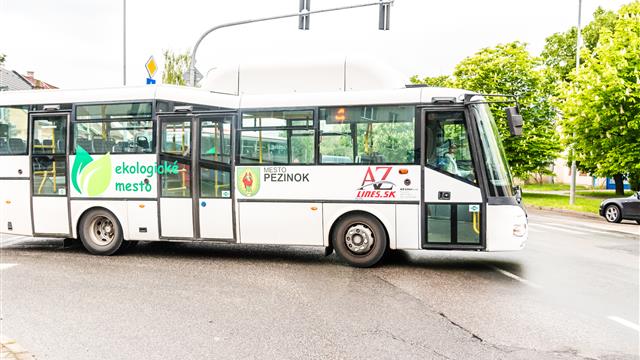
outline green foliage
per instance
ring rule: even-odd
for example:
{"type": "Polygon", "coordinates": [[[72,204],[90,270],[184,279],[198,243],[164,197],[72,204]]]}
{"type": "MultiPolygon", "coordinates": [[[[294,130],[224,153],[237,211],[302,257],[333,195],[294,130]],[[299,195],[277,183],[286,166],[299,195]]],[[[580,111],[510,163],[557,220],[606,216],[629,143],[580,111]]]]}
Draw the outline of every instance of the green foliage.
{"type": "MultiPolygon", "coordinates": [[[[555,183],[553,184],[526,184],[522,186],[523,192],[534,191],[532,192],[539,191],[570,191],[570,184],[561,184],[555,183]]],[[[591,187],[580,185],[576,185],[576,190],[585,190],[591,187]]]]}
{"type": "Polygon", "coordinates": [[[164,68],[162,78],[163,84],[186,85],[186,82],[182,75],[188,71],[190,64],[190,51],[188,50],[181,54],[176,54],[172,51],[166,49],[163,53],[164,57],[164,68]]]}
{"type": "Polygon", "coordinates": [[[0,52],[0,65],[3,65],[6,59],[6,55],[5,54],[1,54],[0,52]]]}
{"type": "Polygon", "coordinates": [[[619,9],[613,30],[606,27],[600,28],[599,39],[593,51],[583,50],[585,60],[578,74],[572,73],[569,77],[574,81],[562,87],[562,109],[565,115],[562,125],[568,142],[574,147],[576,160],[580,162],[580,167],[598,176],[613,176],[619,174],[627,174],[632,183],[637,184],[640,177],[640,1],[637,0],[619,9]]]}
{"type": "MultiPolygon", "coordinates": [[[[558,32],[548,37],[545,42],[545,46],[541,54],[542,59],[547,71],[547,76],[551,81],[562,82],[569,81],[569,76],[576,67],[576,56],[577,28],[573,27],[565,32],[558,32]]],[[[585,26],[582,32],[584,46],[589,50],[593,50],[598,43],[601,31],[605,29],[613,30],[615,25],[616,15],[614,12],[599,8],[593,13],[594,19],[592,22],[585,26]]]]}
{"type": "Polygon", "coordinates": [[[558,195],[535,193],[527,193],[526,190],[523,194],[523,203],[527,206],[536,206],[549,209],[564,209],[583,212],[598,214],[599,210],[599,206],[602,201],[601,199],[595,199],[583,197],[576,197],[575,201],[575,205],[569,205],[569,195],[558,195]]]}
{"type": "Polygon", "coordinates": [[[423,84],[432,87],[452,87],[452,78],[448,75],[444,75],[432,77],[426,76],[424,78],[420,79],[418,75],[415,75],[410,78],[410,82],[413,84],[423,84]]]}
{"type": "Polygon", "coordinates": [[[543,72],[539,70],[540,59],[532,57],[526,49],[526,45],[520,42],[514,42],[490,48],[486,48],[460,62],[455,68],[453,84],[457,87],[484,93],[496,93],[516,95],[519,99],[521,112],[525,121],[522,137],[512,137],[509,133],[505,115],[499,106],[491,106],[505,147],[505,151],[513,174],[520,178],[526,178],[535,173],[543,174],[550,173],[549,167],[558,156],[561,149],[555,123],[555,111],[550,101],[552,93],[551,88],[545,80],[543,72]]]}

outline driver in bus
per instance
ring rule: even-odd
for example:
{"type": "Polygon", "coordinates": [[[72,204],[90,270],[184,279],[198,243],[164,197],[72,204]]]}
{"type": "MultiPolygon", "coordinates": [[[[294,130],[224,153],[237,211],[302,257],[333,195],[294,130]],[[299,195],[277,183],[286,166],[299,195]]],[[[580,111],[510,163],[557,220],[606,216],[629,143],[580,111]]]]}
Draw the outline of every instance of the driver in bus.
{"type": "Polygon", "coordinates": [[[474,180],[472,171],[463,170],[459,169],[457,164],[456,157],[457,146],[455,143],[451,142],[449,146],[448,151],[444,156],[445,160],[444,170],[450,173],[473,181],[474,180]]]}

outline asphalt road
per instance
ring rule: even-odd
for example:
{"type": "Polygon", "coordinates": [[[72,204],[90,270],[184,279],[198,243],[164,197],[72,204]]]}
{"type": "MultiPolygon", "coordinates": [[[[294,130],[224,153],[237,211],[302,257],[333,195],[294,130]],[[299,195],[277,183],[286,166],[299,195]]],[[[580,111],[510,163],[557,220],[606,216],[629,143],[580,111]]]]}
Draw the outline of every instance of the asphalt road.
{"type": "Polygon", "coordinates": [[[16,340],[38,359],[177,359],[244,358],[533,359],[639,359],[639,266],[640,226],[628,224],[611,227],[601,221],[560,217],[542,213],[530,213],[530,239],[525,250],[516,253],[394,252],[382,265],[372,269],[354,269],[343,264],[333,255],[325,258],[319,249],[179,243],[144,243],[120,256],[94,257],[79,248],[62,248],[60,239],[0,238],[0,334],[16,340]]]}

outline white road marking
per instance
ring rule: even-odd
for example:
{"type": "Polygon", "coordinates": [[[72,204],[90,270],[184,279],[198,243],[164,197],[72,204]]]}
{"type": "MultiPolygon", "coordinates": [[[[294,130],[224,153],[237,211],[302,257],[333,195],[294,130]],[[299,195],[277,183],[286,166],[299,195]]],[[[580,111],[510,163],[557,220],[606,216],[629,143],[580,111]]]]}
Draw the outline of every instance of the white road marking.
{"type": "Polygon", "coordinates": [[[528,225],[536,227],[540,227],[557,231],[559,231],[571,234],[582,235],[587,235],[587,233],[579,231],[571,230],[559,227],[554,226],[544,225],[535,223],[531,224],[531,223],[528,225]]]}
{"type": "Polygon", "coordinates": [[[602,234],[611,235],[611,232],[609,232],[601,230],[596,230],[586,225],[582,227],[568,225],[564,224],[554,223],[546,223],[555,226],[564,227],[569,229],[580,230],[594,233],[598,233],[602,234]]]}
{"type": "Polygon", "coordinates": [[[608,316],[607,318],[610,320],[614,321],[622,325],[630,328],[636,331],[640,332],[640,325],[634,323],[616,316],[608,316]]]}
{"type": "Polygon", "coordinates": [[[492,269],[508,277],[518,281],[524,284],[537,289],[541,289],[543,287],[540,285],[520,277],[519,276],[505,270],[504,270],[492,265],[489,265],[492,269]]]}
{"type": "Polygon", "coordinates": [[[4,270],[18,265],[19,264],[11,263],[0,263],[0,270],[4,270]]]}

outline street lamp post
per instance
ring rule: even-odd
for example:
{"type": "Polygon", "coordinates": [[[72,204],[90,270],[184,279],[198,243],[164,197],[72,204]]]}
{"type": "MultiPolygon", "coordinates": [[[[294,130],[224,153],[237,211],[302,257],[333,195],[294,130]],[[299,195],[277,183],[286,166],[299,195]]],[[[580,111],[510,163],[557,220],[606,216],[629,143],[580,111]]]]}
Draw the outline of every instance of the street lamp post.
{"type": "Polygon", "coordinates": [[[126,0],[123,0],[123,86],[126,86],[126,0]]]}
{"type": "MultiPolygon", "coordinates": [[[[232,22],[215,26],[203,33],[197,41],[192,51],[190,60],[187,83],[191,86],[195,86],[196,81],[195,64],[197,51],[202,40],[212,32],[219,29],[224,28],[247,24],[293,17],[297,17],[301,16],[301,13],[293,13],[295,14],[290,14],[274,16],[269,17],[232,22]]],[[[382,24],[384,18],[384,28],[381,24],[380,30],[388,30],[388,18],[390,4],[393,4],[394,0],[380,0],[377,2],[367,3],[320,10],[312,11],[304,10],[304,14],[306,17],[306,26],[308,30],[308,19],[310,14],[329,12],[377,5],[386,13],[380,15],[380,23],[382,24]]]]}
{"type": "MultiPolygon", "coordinates": [[[[576,53],[576,77],[579,73],[580,61],[581,32],[581,16],[582,0],[578,0],[578,25],[577,30],[576,53]]],[[[577,167],[575,157],[575,152],[572,148],[571,178],[570,185],[570,205],[575,205],[576,187],[576,177],[577,167]]],[[[577,85],[576,90],[577,92],[577,85]]]]}

